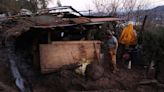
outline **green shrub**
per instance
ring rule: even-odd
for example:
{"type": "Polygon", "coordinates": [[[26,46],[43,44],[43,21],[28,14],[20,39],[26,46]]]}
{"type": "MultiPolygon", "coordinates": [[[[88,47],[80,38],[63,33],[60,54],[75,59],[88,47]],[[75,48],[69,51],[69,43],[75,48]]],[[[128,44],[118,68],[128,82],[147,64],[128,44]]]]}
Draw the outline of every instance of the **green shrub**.
{"type": "Polygon", "coordinates": [[[157,62],[158,61],[163,62],[164,60],[164,27],[157,27],[159,28],[154,28],[154,30],[148,30],[143,33],[143,44],[142,42],[143,48],[143,60],[146,62],[144,63],[148,63],[153,60],[153,61],[157,62]]]}

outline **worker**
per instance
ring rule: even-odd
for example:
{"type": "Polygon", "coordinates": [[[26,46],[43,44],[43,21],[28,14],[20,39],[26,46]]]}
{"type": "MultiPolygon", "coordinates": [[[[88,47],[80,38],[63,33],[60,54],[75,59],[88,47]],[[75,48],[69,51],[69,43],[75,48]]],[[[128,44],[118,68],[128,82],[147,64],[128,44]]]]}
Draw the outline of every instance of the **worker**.
{"type": "Polygon", "coordinates": [[[127,49],[130,45],[131,46],[138,44],[137,43],[137,35],[136,30],[135,30],[132,22],[129,22],[127,26],[124,28],[119,37],[119,43],[123,44],[123,46],[124,44],[127,49]]]}
{"type": "Polygon", "coordinates": [[[127,63],[128,60],[128,67],[126,68],[131,69],[132,60],[134,60],[134,56],[133,53],[135,52],[137,43],[137,34],[135,28],[134,30],[133,22],[129,22],[127,26],[125,27],[121,33],[121,35],[119,37],[119,42],[121,45],[119,46],[123,45],[124,49],[123,47],[123,54],[124,52],[123,57],[123,61],[124,59],[127,63]]]}
{"type": "Polygon", "coordinates": [[[116,64],[116,56],[117,52],[118,44],[117,38],[114,36],[113,35],[111,31],[109,30],[108,29],[106,35],[107,38],[106,42],[108,50],[108,55],[110,56],[111,62],[113,69],[113,73],[116,73],[114,72],[118,71],[116,64]]]}

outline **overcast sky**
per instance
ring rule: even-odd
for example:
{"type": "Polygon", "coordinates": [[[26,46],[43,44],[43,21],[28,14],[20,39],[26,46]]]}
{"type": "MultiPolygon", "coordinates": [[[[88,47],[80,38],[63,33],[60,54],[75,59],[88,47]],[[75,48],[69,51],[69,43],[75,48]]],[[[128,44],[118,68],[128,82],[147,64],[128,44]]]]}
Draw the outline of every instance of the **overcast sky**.
{"type": "MultiPolygon", "coordinates": [[[[89,10],[87,9],[96,10],[94,9],[93,0],[60,0],[62,5],[65,6],[63,5],[71,6],[77,10],[80,11],[89,10]]],[[[147,0],[152,4],[148,5],[153,8],[154,7],[161,5],[164,5],[164,0],[147,0]]],[[[50,2],[49,3],[48,7],[53,7],[57,6],[56,1],[58,0],[53,0],[50,2]]]]}

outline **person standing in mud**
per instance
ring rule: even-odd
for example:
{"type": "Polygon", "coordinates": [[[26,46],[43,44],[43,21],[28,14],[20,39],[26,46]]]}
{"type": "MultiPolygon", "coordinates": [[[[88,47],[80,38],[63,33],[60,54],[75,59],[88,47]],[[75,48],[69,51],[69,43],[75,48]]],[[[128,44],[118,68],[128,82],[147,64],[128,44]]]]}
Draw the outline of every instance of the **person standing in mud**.
{"type": "Polygon", "coordinates": [[[107,41],[106,39],[105,43],[107,46],[108,50],[108,54],[110,58],[113,69],[114,74],[118,69],[116,63],[116,56],[117,52],[118,44],[117,38],[114,36],[113,35],[111,31],[109,30],[108,29],[106,33],[107,41]]]}

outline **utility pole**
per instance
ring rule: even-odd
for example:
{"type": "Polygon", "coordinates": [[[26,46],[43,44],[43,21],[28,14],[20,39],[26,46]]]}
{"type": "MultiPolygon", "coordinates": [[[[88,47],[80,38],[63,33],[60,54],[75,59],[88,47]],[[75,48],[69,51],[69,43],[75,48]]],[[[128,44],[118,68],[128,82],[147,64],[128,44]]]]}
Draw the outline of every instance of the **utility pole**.
{"type": "Polygon", "coordinates": [[[93,11],[89,9],[88,12],[90,17],[91,14],[91,11],[93,11]]]}
{"type": "Polygon", "coordinates": [[[46,1],[47,0],[41,0],[43,10],[44,8],[45,10],[47,6],[46,1]]]}
{"type": "Polygon", "coordinates": [[[60,7],[62,6],[61,2],[59,1],[61,0],[57,0],[57,6],[60,7]]]}

